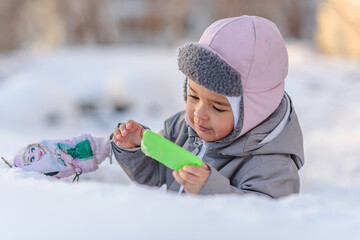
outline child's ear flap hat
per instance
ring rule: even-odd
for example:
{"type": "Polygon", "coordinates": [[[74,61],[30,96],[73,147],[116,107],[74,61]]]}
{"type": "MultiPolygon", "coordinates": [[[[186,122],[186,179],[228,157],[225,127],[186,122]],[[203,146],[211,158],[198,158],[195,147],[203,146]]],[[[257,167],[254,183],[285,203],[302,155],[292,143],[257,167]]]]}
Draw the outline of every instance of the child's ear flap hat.
{"type": "MultiPolygon", "coordinates": [[[[222,19],[215,22],[206,29],[198,43],[190,43],[181,48],[178,57],[179,69],[190,79],[214,92],[221,94],[227,97],[230,103],[237,99],[238,104],[231,104],[231,108],[236,106],[240,109],[233,109],[233,113],[239,113],[238,117],[234,116],[235,126],[233,131],[225,140],[243,135],[266,119],[279,105],[284,93],[284,83],[288,70],[288,56],[285,44],[281,35],[275,24],[264,18],[253,16],[242,16],[232,18],[222,19]]],[[[187,94],[187,84],[185,84],[185,94],[187,94]]]]}

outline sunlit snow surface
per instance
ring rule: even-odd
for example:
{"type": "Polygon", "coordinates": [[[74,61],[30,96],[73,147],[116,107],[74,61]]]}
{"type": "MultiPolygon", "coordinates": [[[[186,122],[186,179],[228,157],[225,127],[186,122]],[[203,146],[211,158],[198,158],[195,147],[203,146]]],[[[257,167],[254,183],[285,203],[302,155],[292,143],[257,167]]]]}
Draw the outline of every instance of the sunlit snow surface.
{"type": "MultiPolygon", "coordinates": [[[[70,179],[56,180],[37,173],[24,172],[19,169],[11,169],[0,160],[0,239],[231,239],[360,239],[360,141],[360,61],[326,57],[318,53],[307,42],[288,42],[290,65],[286,88],[294,103],[303,130],[306,162],[300,171],[302,183],[300,195],[277,200],[250,196],[179,196],[160,189],[140,186],[131,182],[117,163],[104,162],[96,172],[83,175],[78,183],[72,183],[70,179]]],[[[130,118],[140,122],[156,131],[160,130],[165,118],[184,108],[183,93],[183,75],[177,70],[176,48],[168,48],[136,46],[119,47],[63,49],[46,53],[25,53],[21,52],[0,56],[0,155],[11,161],[15,152],[29,143],[47,139],[69,138],[85,133],[101,136],[109,135],[117,124],[130,118]],[[114,106],[119,108],[128,107],[121,111],[115,111],[114,106]]]]}

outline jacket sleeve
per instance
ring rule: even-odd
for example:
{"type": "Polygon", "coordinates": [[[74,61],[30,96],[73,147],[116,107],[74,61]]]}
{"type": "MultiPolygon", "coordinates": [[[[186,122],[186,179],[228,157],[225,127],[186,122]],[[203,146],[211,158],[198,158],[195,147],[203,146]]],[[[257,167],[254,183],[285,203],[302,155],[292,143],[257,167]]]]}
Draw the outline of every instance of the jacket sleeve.
{"type": "Polygon", "coordinates": [[[232,179],[238,179],[231,185],[229,178],[224,176],[214,168],[210,167],[211,172],[205,184],[199,194],[220,194],[229,193],[240,194],[253,193],[268,196],[274,198],[278,198],[299,192],[300,184],[298,170],[295,164],[290,157],[284,154],[273,154],[271,155],[257,155],[252,158],[257,158],[258,164],[254,166],[245,172],[237,171],[232,179]]]}

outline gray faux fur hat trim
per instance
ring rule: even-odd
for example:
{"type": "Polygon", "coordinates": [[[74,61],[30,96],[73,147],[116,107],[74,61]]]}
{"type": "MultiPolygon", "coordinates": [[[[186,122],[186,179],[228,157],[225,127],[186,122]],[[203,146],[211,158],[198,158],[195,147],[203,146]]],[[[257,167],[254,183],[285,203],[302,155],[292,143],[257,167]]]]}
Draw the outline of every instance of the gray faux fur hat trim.
{"type": "Polygon", "coordinates": [[[242,95],[241,77],[239,72],[238,72],[228,64],[220,57],[215,53],[208,49],[198,44],[190,43],[179,49],[178,62],[179,69],[190,79],[212,91],[225,96],[234,97],[242,95]]]}

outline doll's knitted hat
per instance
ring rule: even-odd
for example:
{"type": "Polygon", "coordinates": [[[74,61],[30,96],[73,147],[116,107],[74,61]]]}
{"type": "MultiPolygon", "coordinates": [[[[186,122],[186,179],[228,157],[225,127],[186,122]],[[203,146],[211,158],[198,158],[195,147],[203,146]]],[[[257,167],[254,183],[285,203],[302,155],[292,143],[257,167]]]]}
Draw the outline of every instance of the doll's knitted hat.
{"type": "MultiPolygon", "coordinates": [[[[286,47],[280,32],[274,23],[264,18],[253,16],[241,16],[216,21],[207,28],[198,42],[188,44],[179,49],[178,62],[179,69],[190,79],[212,91],[225,96],[229,99],[240,101],[236,110],[239,114],[233,130],[224,140],[240,136],[244,134],[265,120],[278,107],[284,93],[284,81],[288,71],[288,57],[286,47]]],[[[185,96],[187,91],[185,82],[185,96]]],[[[231,104],[232,108],[237,104],[231,104]]]]}

